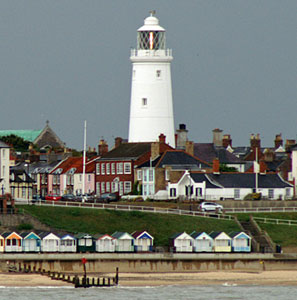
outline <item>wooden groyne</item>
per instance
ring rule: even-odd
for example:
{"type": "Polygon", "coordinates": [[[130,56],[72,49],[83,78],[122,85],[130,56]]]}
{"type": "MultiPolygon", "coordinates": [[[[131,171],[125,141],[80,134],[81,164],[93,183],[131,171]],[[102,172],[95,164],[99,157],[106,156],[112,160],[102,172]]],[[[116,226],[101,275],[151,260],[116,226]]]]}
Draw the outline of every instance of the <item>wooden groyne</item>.
{"type": "Polygon", "coordinates": [[[120,269],[116,268],[116,272],[114,277],[100,277],[89,276],[85,273],[83,276],[66,274],[64,273],[51,271],[47,271],[44,269],[36,269],[35,265],[33,269],[29,263],[29,265],[20,263],[18,266],[14,265],[8,265],[8,272],[21,273],[28,273],[39,274],[45,276],[47,276],[53,280],[58,280],[73,284],[75,288],[101,287],[110,287],[118,285],[119,281],[119,270],[120,269]]]}

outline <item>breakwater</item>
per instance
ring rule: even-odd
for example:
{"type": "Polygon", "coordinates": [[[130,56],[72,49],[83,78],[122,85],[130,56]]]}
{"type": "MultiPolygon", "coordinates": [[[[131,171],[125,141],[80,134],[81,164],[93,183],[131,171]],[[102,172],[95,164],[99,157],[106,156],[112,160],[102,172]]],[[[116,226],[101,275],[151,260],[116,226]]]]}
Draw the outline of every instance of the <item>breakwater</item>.
{"type": "Polygon", "coordinates": [[[79,253],[73,253],[59,254],[55,253],[43,254],[22,254],[14,253],[12,254],[0,254],[0,270],[4,272],[9,270],[9,268],[22,267],[30,268],[32,270],[43,270],[68,274],[82,273],[83,268],[82,259],[83,257],[87,259],[86,268],[87,273],[113,273],[117,267],[120,272],[141,272],[145,273],[164,272],[188,272],[211,271],[247,271],[290,270],[296,270],[297,266],[297,254],[250,253],[246,254],[242,253],[198,253],[141,253],[103,253],[87,253],[83,254],[79,253]]]}

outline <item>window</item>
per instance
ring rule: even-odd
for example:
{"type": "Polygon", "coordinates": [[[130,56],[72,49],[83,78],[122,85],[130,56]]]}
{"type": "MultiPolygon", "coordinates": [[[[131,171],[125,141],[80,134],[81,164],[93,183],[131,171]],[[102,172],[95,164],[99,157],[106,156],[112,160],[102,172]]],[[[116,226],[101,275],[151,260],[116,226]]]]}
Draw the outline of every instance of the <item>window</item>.
{"type": "Polygon", "coordinates": [[[98,162],[96,165],[96,175],[100,175],[100,165],[98,162]]]}
{"type": "Polygon", "coordinates": [[[187,196],[191,196],[193,193],[193,186],[189,185],[187,186],[185,186],[185,195],[187,196]]]}
{"type": "Polygon", "coordinates": [[[105,183],[103,182],[101,182],[101,193],[105,193],[105,183]]]}
{"type": "Polygon", "coordinates": [[[108,162],[106,165],[106,174],[110,174],[110,165],[108,162]]]}
{"type": "Polygon", "coordinates": [[[161,77],[161,70],[156,70],[156,77],[159,78],[161,77]]]}
{"type": "Polygon", "coordinates": [[[273,189],[269,189],[268,192],[268,197],[269,199],[273,199],[274,197],[274,190],[273,189]]]}
{"type": "Polygon", "coordinates": [[[138,182],[140,180],[142,180],[142,170],[137,170],[137,178],[138,182]]]}
{"type": "Polygon", "coordinates": [[[110,192],[110,182],[106,182],[106,192],[110,192]]]}
{"type": "Polygon", "coordinates": [[[147,180],[147,170],[146,168],[143,172],[143,181],[146,182],[147,180]]]}
{"type": "Polygon", "coordinates": [[[176,197],[176,188],[170,188],[170,197],[176,197]]]}
{"type": "Polygon", "coordinates": [[[115,174],[115,163],[112,163],[111,166],[111,173],[114,174],[115,174]]]}
{"type": "Polygon", "coordinates": [[[111,189],[112,187],[112,192],[117,192],[118,190],[118,184],[116,182],[112,182],[111,189]]]}
{"type": "Polygon", "coordinates": [[[142,106],[147,106],[147,98],[142,98],[142,106]]]}
{"type": "Polygon", "coordinates": [[[290,188],[286,188],[286,197],[290,197],[291,195],[290,188]]]}
{"type": "Polygon", "coordinates": [[[105,165],[103,162],[101,165],[101,174],[104,175],[105,173],[105,165]]]}
{"type": "Polygon", "coordinates": [[[125,195],[126,193],[130,193],[131,191],[131,186],[132,186],[130,181],[125,181],[124,184],[125,195]]]}
{"type": "Polygon", "coordinates": [[[100,182],[96,182],[96,194],[99,195],[100,193],[100,182]]]}
{"type": "Polygon", "coordinates": [[[88,182],[91,182],[91,176],[92,175],[88,174],[88,182]]]}
{"type": "Polygon", "coordinates": [[[131,163],[124,163],[124,174],[131,174],[131,163]]]}
{"type": "Polygon", "coordinates": [[[57,176],[53,175],[53,184],[56,184],[57,182],[56,177],[57,176]]]}
{"type": "Polygon", "coordinates": [[[57,184],[60,184],[60,175],[56,175],[57,177],[57,184]]]}
{"type": "Polygon", "coordinates": [[[197,197],[201,197],[202,195],[202,188],[196,188],[196,195],[197,197]]]}
{"type": "Polygon", "coordinates": [[[22,198],[25,198],[26,196],[26,190],[24,186],[22,189],[22,198]]]}
{"type": "Polygon", "coordinates": [[[123,182],[119,182],[119,194],[122,195],[123,195],[123,182]]]}
{"type": "Polygon", "coordinates": [[[117,174],[123,174],[123,163],[117,163],[117,174]]]}
{"type": "Polygon", "coordinates": [[[240,189],[235,189],[234,192],[234,199],[239,199],[240,197],[240,189]]]}
{"type": "Polygon", "coordinates": [[[165,172],[165,180],[169,181],[170,179],[170,171],[166,169],[165,172]]]}
{"type": "Polygon", "coordinates": [[[154,175],[153,177],[154,173],[154,170],[153,169],[149,169],[149,180],[151,183],[154,179],[154,175]]]}
{"type": "Polygon", "coordinates": [[[80,183],[82,180],[82,176],[83,175],[79,174],[79,179],[80,183]]]}

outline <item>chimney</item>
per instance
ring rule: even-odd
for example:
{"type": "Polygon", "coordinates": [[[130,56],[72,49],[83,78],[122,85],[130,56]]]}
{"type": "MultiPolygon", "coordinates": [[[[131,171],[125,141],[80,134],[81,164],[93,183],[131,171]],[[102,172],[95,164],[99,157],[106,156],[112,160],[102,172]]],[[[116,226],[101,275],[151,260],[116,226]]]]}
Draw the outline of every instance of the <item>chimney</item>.
{"type": "Polygon", "coordinates": [[[269,149],[265,149],[264,152],[264,158],[265,162],[272,162],[274,159],[274,151],[273,151],[269,149]]]}
{"type": "Polygon", "coordinates": [[[115,140],[115,148],[119,147],[122,143],[123,139],[120,137],[116,137],[115,140]]]}
{"type": "Polygon", "coordinates": [[[222,134],[223,130],[221,130],[218,128],[217,128],[213,130],[213,142],[214,146],[220,146],[224,145],[222,143],[222,134]]]}
{"type": "Polygon", "coordinates": [[[261,143],[260,136],[258,133],[257,135],[251,134],[250,140],[250,144],[251,148],[254,148],[252,149],[256,148],[260,149],[261,147],[261,143]]]}
{"type": "Polygon", "coordinates": [[[289,139],[286,140],[286,144],[285,147],[286,151],[290,150],[291,147],[296,144],[296,141],[292,139],[287,140],[289,139]]]}
{"type": "Polygon", "coordinates": [[[108,152],[108,144],[104,141],[106,140],[101,139],[98,146],[98,154],[101,156],[108,152]]]}
{"type": "Polygon", "coordinates": [[[223,139],[222,144],[224,148],[227,148],[228,146],[232,147],[232,142],[231,135],[227,134],[225,134],[224,136],[223,134],[223,139]]]}
{"type": "Polygon", "coordinates": [[[283,142],[281,134],[277,134],[274,141],[275,147],[275,149],[277,149],[281,146],[283,146],[283,142]]]}
{"type": "Polygon", "coordinates": [[[164,134],[160,134],[159,137],[159,143],[161,143],[165,144],[166,142],[166,136],[164,134]]]}
{"type": "Polygon", "coordinates": [[[214,158],[213,161],[213,173],[215,174],[219,174],[220,172],[220,167],[219,160],[218,158],[214,158]]]}
{"type": "Polygon", "coordinates": [[[188,140],[188,131],[185,124],[179,124],[179,129],[175,132],[177,132],[176,149],[186,150],[186,143],[188,140]]]}
{"type": "Polygon", "coordinates": [[[151,143],[151,159],[153,160],[157,158],[160,154],[160,143],[158,142],[155,142],[151,143]]]}
{"type": "Polygon", "coordinates": [[[267,165],[266,165],[264,160],[260,160],[259,166],[260,170],[260,174],[265,174],[267,169],[267,165]]]}
{"type": "Polygon", "coordinates": [[[192,141],[186,141],[185,147],[185,151],[189,154],[193,156],[194,156],[194,142],[192,141]]]}

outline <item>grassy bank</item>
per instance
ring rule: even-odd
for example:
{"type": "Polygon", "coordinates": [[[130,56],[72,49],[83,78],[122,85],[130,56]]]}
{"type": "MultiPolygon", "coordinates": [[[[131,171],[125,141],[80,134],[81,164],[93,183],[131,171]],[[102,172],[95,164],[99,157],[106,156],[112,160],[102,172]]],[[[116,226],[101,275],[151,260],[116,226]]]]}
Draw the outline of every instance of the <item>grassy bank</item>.
{"type": "Polygon", "coordinates": [[[239,229],[238,225],[233,221],[220,220],[198,217],[182,216],[136,212],[125,212],[110,210],[105,210],[74,208],[42,207],[41,206],[19,206],[27,213],[37,218],[43,223],[57,229],[63,230],[74,233],[79,232],[86,232],[91,234],[104,233],[111,234],[116,231],[123,231],[131,233],[134,231],[146,230],[155,237],[155,246],[168,246],[168,239],[173,233],[186,231],[188,234],[195,230],[208,232],[215,231],[223,231],[228,232],[239,229]]]}

